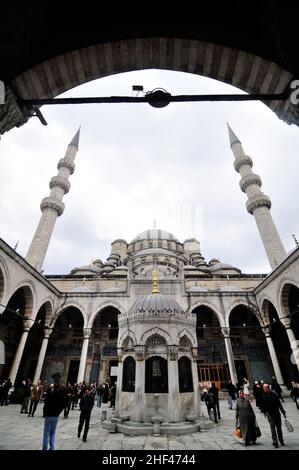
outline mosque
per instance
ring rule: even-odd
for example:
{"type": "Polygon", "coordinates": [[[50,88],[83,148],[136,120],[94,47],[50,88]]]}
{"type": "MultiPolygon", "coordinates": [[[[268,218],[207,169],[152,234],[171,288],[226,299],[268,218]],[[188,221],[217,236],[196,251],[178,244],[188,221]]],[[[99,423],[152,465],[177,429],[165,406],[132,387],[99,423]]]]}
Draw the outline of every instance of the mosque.
{"type": "Polygon", "coordinates": [[[234,168],[241,175],[240,188],[247,196],[246,209],[255,219],[271,268],[268,275],[242,273],[239,268],[215,259],[206,260],[197,239],[178,240],[175,235],[160,229],[145,230],[130,241],[118,239],[111,242],[111,252],[106,261],[97,259],[90,264],[74,268],[68,275],[43,275],[42,268],[57,218],[64,213],[63,197],[70,189],[69,179],[75,169],[75,158],[79,145],[79,130],[69,144],[65,156],[58,163],[58,173],[50,181],[50,195],[41,201],[41,218],[25,259],[0,238],[0,378],[10,378],[14,384],[24,377],[51,382],[57,377],[64,382],[117,381],[116,408],[136,421],[148,421],[157,411],[161,421],[180,422],[199,414],[198,395],[200,387],[214,381],[220,389],[226,389],[229,380],[240,383],[246,377],[251,385],[256,380],[268,381],[274,375],[281,386],[288,387],[292,379],[299,382],[299,246],[286,253],[270,212],[271,200],[261,189],[261,178],[252,171],[253,161],[244,151],[240,141],[229,127],[229,139],[234,158],[234,168]]]}

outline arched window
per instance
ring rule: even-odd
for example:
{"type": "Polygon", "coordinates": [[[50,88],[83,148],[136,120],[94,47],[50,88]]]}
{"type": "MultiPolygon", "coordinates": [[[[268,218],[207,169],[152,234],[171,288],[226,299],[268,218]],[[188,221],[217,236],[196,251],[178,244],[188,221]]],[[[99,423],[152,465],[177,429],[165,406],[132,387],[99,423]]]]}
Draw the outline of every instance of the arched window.
{"type": "Polygon", "coordinates": [[[123,376],[122,387],[122,391],[127,392],[135,392],[135,368],[136,370],[135,360],[130,356],[129,356],[124,360],[123,367],[123,376]]]}
{"type": "Polygon", "coordinates": [[[146,360],[145,371],[145,393],[168,393],[168,373],[167,360],[159,356],[153,356],[146,360]]]}
{"type": "Polygon", "coordinates": [[[180,393],[193,392],[193,384],[191,368],[191,363],[190,359],[184,356],[179,359],[178,363],[179,373],[179,391],[180,393]]]}

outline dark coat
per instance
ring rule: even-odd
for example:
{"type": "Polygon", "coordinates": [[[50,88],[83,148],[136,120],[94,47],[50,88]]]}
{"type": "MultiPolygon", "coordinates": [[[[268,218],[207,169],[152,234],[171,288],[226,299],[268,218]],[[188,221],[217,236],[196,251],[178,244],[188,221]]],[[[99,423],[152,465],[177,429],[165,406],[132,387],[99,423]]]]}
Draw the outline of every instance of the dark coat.
{"type": "Polygon", "coordinates": [[[91,413],[91,411],[94,405],[94,395],[92,394],[88,395],[88,393],[85,393],[80,402],[80,410],[86,414],[87,413],[91,413]]]}
{"type": "Polygon", "coordinates": [[[276,393],[271,391],[272,392],[267,393],[263,393],[260,404],[260,408],[262,412],[263,413],[267,413],[271,415],[275,415],[279,414],[279,410],[284,416],[285,412],[285,411],[281,404],[279,398],[276,393]]]}
{"type": "Polygon", "coordinates": [[[256,438],[255,426],[256,422],[256,417],[250,402],[246,397],[237,399],[236,412],[236,421],[240,422],[241,433],[244,441],[249,444],[251,440],[255,442],[256,438]]]}
{"type": "Polygon", "coordinates": [[[58,417],[60,413],[61,413],[65,406],[65,389],[61,388],[55,389],[50,389],[50,387],[47,391],[44,404],[43,411],[43,416],[46,417],[58,417]]]}

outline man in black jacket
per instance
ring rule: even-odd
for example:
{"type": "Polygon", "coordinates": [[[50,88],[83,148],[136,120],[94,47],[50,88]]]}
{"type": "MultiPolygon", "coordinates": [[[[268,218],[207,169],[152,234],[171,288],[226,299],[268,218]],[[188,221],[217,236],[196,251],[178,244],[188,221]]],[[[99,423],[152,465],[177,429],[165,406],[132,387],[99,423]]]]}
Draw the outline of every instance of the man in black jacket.
{"type": "Polygon", "coordinates": [[[276,393],[272,391],[268,384],[263,384],[263,393],[261,401],[260,408],[262,412],[268,420],[270,425],[272,437],[273,445],[274,447],[278,448],[278,438],[281,445],[285,446],[283,438],[281,422],[281,416],[280,411],[286,419],[286,413],[276,393]]]}
{"type": "Polygon", "coordinates": [[[44,425],[43,446],[43,450],[48,450],[48,446],[50,443],[50,450],[54,450],[55,438],[55,434],[59,416],[65,406],[66,395],[64,387],[57,383],[49,387],[46,394],[43,410],[43,416],[45,419],[44,425]]]}
{"type": "Polygon", "coordinates": [[[85,394],[82,397],[80,401],[80,409],[81,411],[79,420],[78,433],[78,438],[80,438],[80,435],[85,421],[85,424],[83,436],[83,442],[87,442],[87,435],[89,428],[90,418],[92,409],[94,405],[94,395],[92,392],[92,388],[89,384],[89,386],[87,386],[85,394]]]}

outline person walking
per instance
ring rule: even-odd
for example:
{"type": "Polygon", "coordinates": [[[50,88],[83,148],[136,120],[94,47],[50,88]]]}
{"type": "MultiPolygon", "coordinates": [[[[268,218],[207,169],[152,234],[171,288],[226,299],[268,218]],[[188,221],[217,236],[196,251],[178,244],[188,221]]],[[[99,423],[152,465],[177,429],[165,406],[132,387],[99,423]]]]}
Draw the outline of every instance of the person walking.
{"type": "Polygon", "coordinates": [[[84,431],[83,436],[83,442],[87,442],[87,436],[89,428],[90,418],[92,409],[94,405],[94,398],[93,389],[90,385],[86,387],[86,391],[82,398],[81,397],[80,405],[80,409],[81,411],[79,419],[78,432],[78,438],[80,438],[81,433],[84,423],[85,423],[84,431]]]}
{"type": "Polygon", "coordinates": [[[231,380],[229,380],[228,389],[228,399],[229,409],[234,410],[236,406],[236,397],[237,389],[235,385],[233,384],[231,380]]]}
{"type": "Polygon", "coordinates": [[[280,400],[283,402],[284,402],[284,400],[282,396],[282,390],[275,377],[276,376],[272,376],[271,390],[275,392],[280,400]]]}
{"type": "Polygon", "coordinates": [[[273,391],[271,391],[270,385],[265,383],[263,386],[263,393],[260,407],[261,411],[269,421],[272,436],[273,446],[278,448],[278,439],[281,445],[281,446],[285,446],[284,442],[282,430],[281,416],[280,412],[286,419],[286,413],[276,393],[273,391]]]}
{"type": "Polygon", "coordinates": [[[256,442],[256,417],[253,409],[249,399],[245,397],[243,390],[239,390],[239,398],[237,399],[236,410],[236,426],[240,425],[241,432],[242,438],[246,446],[250,445],[251,441],[254,445],[256,442]]]}
{"type": "Polygon", "coordinates": [[[54,450],[55,448],[55,435],[59,417],[60,414],[64,408],[65,404],[65,389],[61,387],[59,383],[55,383],[55,384],[49,387],[46,394],[43,410],[43,417],[45,418],[44,425],[43,441],[43,445],[42,449],[45,450],[54,450]]]}
{"type": "Polygon", "coordinates": [[[27,379],[27,381],[25,380],[22,381],[21,387],[23,395],[23,398],[20,413],[21,414],[25,413],[28,414],[29,405],[31,393],[31,386],[32,384],[30,379],[27,379]]]}
{"type": "Polygon", "coordinates": [[[249,381],[245,378],[243,380],[243,390],[245,397],[249,399],[250,397],[249,385],[249,381]]]}
{"type": "Polygon", "coordinates": [[[37,384],[38,385],[33,385],[31,391],[31,397],[30,406],[29,410],[28,417],[34,417],[34,414],[37,408],[38,404],[41,399],[43,395],[43,387],[42,382],[40,379],[37,384]]]}
{"type": "Polygon", "coordinates": [[[295,403],[298,411],[299,409],[299,384],[298,384],[293,381],[291,382],[292,388],[290,395],[290,396],[295,403]]]}
{"type": "Polygon", "coordinates": [[[208,392],[213,394],[214,395],[216,399],[215,404],[217,412],[217,416],[218,420],[221,420],[220,412],[219,401],[219,391],[217,387],[216,388],[214,381],[208,392]]]}

